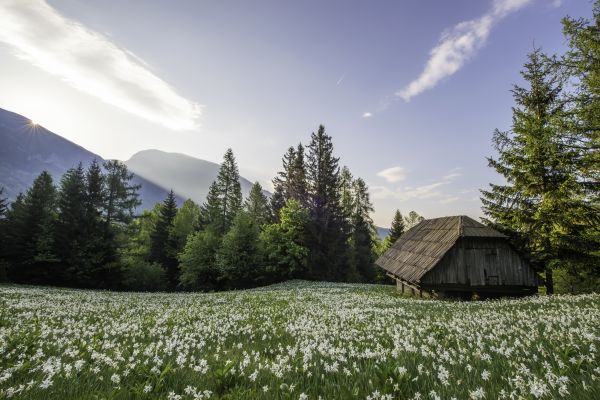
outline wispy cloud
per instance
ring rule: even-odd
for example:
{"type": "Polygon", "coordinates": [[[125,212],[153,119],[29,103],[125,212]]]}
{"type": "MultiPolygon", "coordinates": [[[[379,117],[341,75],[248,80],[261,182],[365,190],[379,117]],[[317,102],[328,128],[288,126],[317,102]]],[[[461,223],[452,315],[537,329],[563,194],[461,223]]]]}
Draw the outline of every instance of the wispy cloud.
{"type": "Polygon", "coordinates": [[[201,110],[200,105],[181,96],[167,83],[154,74],[145,63],[128,50],[119,47],[104,36],[86,27],[78,22],[63,16],[43,0],[3,0],[0,4],[0,41],[11,46],[17,56],[58,77],[74,87],[105,102],[137,116],[175,130],[194,129],[197,125],[201,110]]]}
{"type": "Polygon", "coordinates": [[[362,114],[362,118],[368,118],[372,117],[373,114],[370,112],[366,112],[362,114]]]}
{"type": "Polygon", "coordinates": [[[387,181],[391,183],[402,181],[406,179],[406,169],[400,166],[396,166],[377,172],[376,176],[383,177],[387,181]]]}
{"type": "Polygon", "coordinates": [[[421,75],[396,94],[406,101],[423,92],[434,87],[443,79],[456,73],[485,43],[494,25],[507,15],[517,11],[532,2],[534,0],[495,0],[490,11],[484,15],[476,19],[461,22],[443,33],[437,46],[430,51],[430,56],[421,75]]]}
{"type": "Polygon", "coordinates": [[[339,86],[341,84],[345,77],[345,73],[337,80],[336,85],[337,86],[339,86]]]}
{"type": "MultiPolygon", "coordinates": [[[[395,199],[399,201],[406,201],[414,199],[422,200],[436,198],[450,202],[458,200],[459,199],[452,199],[457,196],[447,194],[442,191],[443,187],[452,183],[455,178],[461,175],[458,168],[451,171],[452,172],[427,185],[422,185],[414,187],[411,186],[401,187],[393,189],[383,186],[371,186],[371,190],[375,199],[395,199]]],[[[382,171],[376,175],[381,176],[381,173],[382,171]]]]}

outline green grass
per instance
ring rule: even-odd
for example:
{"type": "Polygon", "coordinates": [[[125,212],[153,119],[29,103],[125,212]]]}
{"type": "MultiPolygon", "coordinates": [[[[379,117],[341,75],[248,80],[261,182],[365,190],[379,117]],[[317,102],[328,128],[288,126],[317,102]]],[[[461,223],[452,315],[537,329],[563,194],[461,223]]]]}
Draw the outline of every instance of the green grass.
{"type": "Polygon", "coordinates": [[[392,288],[379,286],[294,282],[254,290],[203,294],[162,294],[121,293],[10,286],[0,287],[0,398],[37,399],[193,399],[210,398],[239,399],[364,398],[375,399],[470,399],[600,398],[600,295],[560,296],[484,302],[456,302],[402,298],[392,288]]]}

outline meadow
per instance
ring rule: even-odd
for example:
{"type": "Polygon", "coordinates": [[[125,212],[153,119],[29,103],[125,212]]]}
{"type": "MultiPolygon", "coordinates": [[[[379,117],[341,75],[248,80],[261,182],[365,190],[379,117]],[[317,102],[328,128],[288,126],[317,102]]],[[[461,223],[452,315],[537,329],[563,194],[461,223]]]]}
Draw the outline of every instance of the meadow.
{"type": "Polygon", "coordinates": [[[206,399],[211,398],[238,399],[550,399],[557,398],[600,399],[600,295],[537,297],[515,300],[464,302],[403,298],[388,286],[290,282],[260,289],[206,294],[128,293],[6,286],[0,286],[0,398],[29,399],[206,399]]]}

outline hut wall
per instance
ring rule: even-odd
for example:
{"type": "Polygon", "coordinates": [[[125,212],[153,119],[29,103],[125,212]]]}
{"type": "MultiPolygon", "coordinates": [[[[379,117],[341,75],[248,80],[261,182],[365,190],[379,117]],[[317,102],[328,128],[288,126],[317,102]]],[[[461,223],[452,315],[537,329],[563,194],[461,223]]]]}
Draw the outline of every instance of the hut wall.
{"type": "Polygon", "coordinates": [[[460,239],[438,264],[421,279],[421,284],[429,286],[457,285],[464,286],[519,286],[536,287],[539,282],[535,273],[526,262],[510,245],[505,239],[477,237],[466,237],[460,239]]]}

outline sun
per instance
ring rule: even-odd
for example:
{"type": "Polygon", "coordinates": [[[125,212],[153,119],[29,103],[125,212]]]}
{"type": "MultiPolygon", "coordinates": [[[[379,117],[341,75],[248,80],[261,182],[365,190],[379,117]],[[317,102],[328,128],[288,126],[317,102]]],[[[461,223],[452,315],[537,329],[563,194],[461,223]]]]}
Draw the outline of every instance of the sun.
{"type": "Polygon", "coordinates": [[[36,121],[32,120],[30,120],[29,123],[30,126],[35,128],[36,126],[37,128],[38,124],[36,121]]]}

